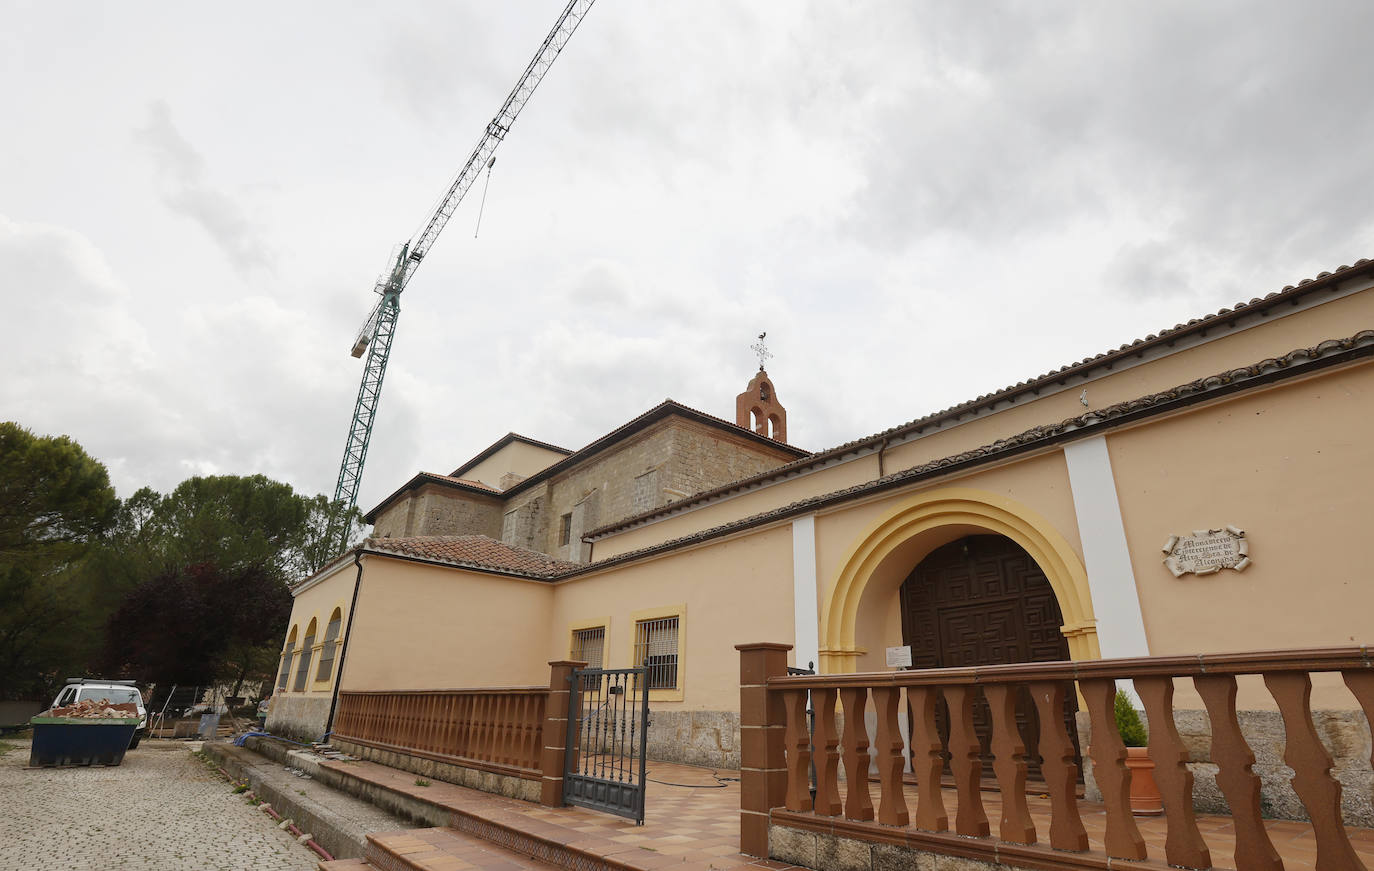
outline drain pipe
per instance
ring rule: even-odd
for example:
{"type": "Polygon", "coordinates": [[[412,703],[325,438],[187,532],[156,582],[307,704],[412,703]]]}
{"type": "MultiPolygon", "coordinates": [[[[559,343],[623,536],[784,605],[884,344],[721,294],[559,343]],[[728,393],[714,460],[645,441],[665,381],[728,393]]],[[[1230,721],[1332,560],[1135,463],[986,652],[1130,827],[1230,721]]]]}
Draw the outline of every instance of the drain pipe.
{"type": "Polygon", "coordinates": [[[356,611],[363,572],[361,558],[363,549],[361,544],[355,551],[356,578],[348,618],[344,633],[344,637],[337,667],[331,698],[330,708],[321,742],[327,743],[332,732],[333,721],[336,713],[343,671],[351,637],[351,631],[356,611]]]}
{"type": "MultiPolygon", "coordinates": [[[[285,824],[278,827],[290,831],[296,838],[298,842],[310,849],[326,861],[334,861],[334,857],[308,833],[303,832],[292,820],[285,820],[267,803],[258,803],[258,808],[268,814],[276,821],[285,824]]],[[[218,765],[214,766],[224,778],[237,787],[247,788],[250,784],[248,780],[236,781],[224,767],[218,765]]],[[[256,799],[254,792],[246,792],[247,800],[252,801],[256,799]]]]}

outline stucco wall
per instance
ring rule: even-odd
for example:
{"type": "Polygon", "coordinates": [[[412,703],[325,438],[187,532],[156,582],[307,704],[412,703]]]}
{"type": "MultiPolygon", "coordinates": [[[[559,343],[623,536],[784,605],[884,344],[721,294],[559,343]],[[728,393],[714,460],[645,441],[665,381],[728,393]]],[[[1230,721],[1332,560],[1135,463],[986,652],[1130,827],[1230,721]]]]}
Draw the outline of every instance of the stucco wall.
{"type": "Polygon", "coordinates": [[[435,689],[491,686],[548,685],[548,665],[541,639],[547,638],[553,590],[550,584],[369,555],[364,558],[364,573],[342,687],[351,690],[435,689]]]}
{"type": "Polygon", "coordinates": [[[526,479],[568,455],[520,441],[513,441],[492,455],[471,468],[464,471],[461,477],[470,480],[476,480],[493,487],[500,487],[502,478],[508,474],[514,474],[526,479]]]}

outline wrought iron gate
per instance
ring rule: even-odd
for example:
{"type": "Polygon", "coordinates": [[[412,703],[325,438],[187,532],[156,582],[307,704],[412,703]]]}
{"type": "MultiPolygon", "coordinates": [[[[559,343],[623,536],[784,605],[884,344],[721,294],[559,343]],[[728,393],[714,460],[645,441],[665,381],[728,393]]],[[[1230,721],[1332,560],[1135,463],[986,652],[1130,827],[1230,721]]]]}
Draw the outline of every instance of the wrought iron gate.
{"type": "Polygon", "coordinates": [[[586,669],[573,671],[566,742],[566,767],[564,781],[564,802],[630,818],[643,825],[645,809],[645,756],[649,718],[647,667],[623,669],[586,669]]]}

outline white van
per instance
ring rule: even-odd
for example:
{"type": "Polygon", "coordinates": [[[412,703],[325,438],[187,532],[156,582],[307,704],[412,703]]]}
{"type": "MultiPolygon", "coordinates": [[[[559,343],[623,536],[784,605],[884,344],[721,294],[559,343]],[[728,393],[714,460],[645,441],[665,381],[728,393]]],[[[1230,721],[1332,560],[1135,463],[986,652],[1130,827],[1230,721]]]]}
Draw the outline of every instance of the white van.
{"type": "Polygon", "coordinates": [[[62,707],[86,700],[105,700],[113,704],[124,703],[135,703],[140,720],[128,749],[136,748],[147,730],[148,725],[146,708],[140,692],[132,680],[123,681],[83,678],[68,678],[66,684],[50,707],[62,707]]]}

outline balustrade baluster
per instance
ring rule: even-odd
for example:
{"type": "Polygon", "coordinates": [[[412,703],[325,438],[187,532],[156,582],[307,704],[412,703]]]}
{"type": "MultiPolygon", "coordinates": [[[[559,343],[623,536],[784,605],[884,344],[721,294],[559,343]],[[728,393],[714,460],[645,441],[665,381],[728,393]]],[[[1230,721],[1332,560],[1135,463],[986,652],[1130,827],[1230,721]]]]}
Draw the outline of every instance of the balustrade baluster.
{"type": "Polygon", "coordinates": [[[1072,687],[1064,681],[1032,681],[1030,688],[1036,707],[1040,727],[1039,750],[1042,771],[1051,797],[1050,845],[1057,850],[1084,851],[1088,849],[1088,838],[1080,816],[1076,795],[1078,767],[1074,762],[1075,749],[1068,733],[1064,715],[1066,689],[1072,687]]]}
{"type": "Polygon", "coordinates": [[[1179,735],[1173,716],[1174,687],[1172,677],[1136,677],[1134,684],[1144,706],[1149,724],[1149,754],[1155,765],[1154,776],[1161,792],[1167,821],[1166,856],[1168,864],[1186,868],[1205,869],[1211,867],[1210,852],[1197,826],[1193,800],[1194,775],[1186,766],[1189,754],[1179,735]]]}
{"type": "Polygon", "coordinates": [[[813,808],[809,788],[810,738],[807,722],[806,708],[807,694],[805,690],[788,689],[783,691],[783,704],[786,715],[786,726],[784,739],[787,786],[785,796],[785,807],[791,811],[809,811],[813,808]]]}
{"type": "Polygon", "coordinates": [[[868,692],[866,687],[845,687],[840,690],[840,695],[844,718],[843,761],[846,780],[845,817],[851,820],[872,820],[875,815],[868,786],[870,765],[869,742],[865,719],[868,692]]]}
{"type": "Polygon", "coordinates": [[[880,788],[880,798],[878,812],[878,823],[894,826],[906,826],[909,822],[909,814],[903,791],[902,777],[904,744],[899,727],[899,713],[901,706],[901,689],[894,686],[873,688],[873,698],[877,716],[876,737],[877,764],[880,788]]]}
{"type": "Polygon", "coordinates": [[[949,686],[944,691],[949,711],[950,731],[949,736],[950,766],[956,786],[958,806],[956,811],[955,832],[963,836],[984,837],[991,832],[981,800],[981,748],[973,723],[973,711],[977,690],[975,686],[949,686]]]}
{"type": "Polygon", "coordinates": [[[1113,679],[1087,679],[1079,682],[1091,721],[1092,729],[1091,757],[1094,763],[1093,774],[1101,791],[1106,813],[1105,849],[1108,855],[1115,858],[1142,859],[1146,857],[1146,848],[1131,811],[1129,796],[1131,774],[1125,765],[1126,751],[1117,727],[1114,708],[1116,685],[1113,679]]]}
{"type": "Polygon", "coordinates": [[[1208,711],[1212,735],[1211,761],[1218,765],[1216,780],[1231,808],[1236,837],[1235,867],[1249,871],[1281,871],[1283,865],[1265,829],[1261,813],[1260,794],[1261,780],[1252,770],[1255,758],[1239,727],[1236,710],[1236,679],[1230,675],[1200,675],[1193,678],[1194,684],[1208,711]]]}
{"type": "Polygon", "coordinates": [[[1284,722],[1286,742],[1284,760],[1294,771],[1292,785],[1308,812],[1316,839],[1316,870],[1321,871],[1365,871],[1365,867],[1355,852],[1344,829],[1341,801],[1342,786],[1331,774],[1332,758],[1321,742],[1312,719],[1310,709],[1311,679],[1307,672],[1264,673],[1264,682],[1278,704],[1284,722]]]}
{"type": "MultiPolygon", "coordinates": [[[[1366,718],[1367,726],[1374,734],[1374,670],[1347,670],[1342,673],[1344,681],[1361,706],[1366,718]]],[[[1371,766],[1374,767],[1374,749],[1371,753],[1371,766]]]]}
{"type": "Polygon", "coordinates": [[[915,827],[929,831],[948,831],[948,818],[941,789],[941,777],[944,766],[943,746],[937,729],[936,710],[940,694],[937,688],[926,686],[914,686],[907,689],[908,706],[911,713],[911,765],[918,782],[918,798],[915,827]]]}
{"type": "Polygon", "coordinates": [[[817,766],[817,780],[814,807],[816,813],[829,816],[839,816],[842,811],[838,783],[838,774],[840,761],[839,738],[835,720],[837,691],[832,688],[812,690],[812,698],[815,715],[814,747],[821,757],[817,766]]]}
{"type": "Polygon", "coordinates": [[[1029,811],[1025,792],[1027,769],[1025,757],[1026,749],[1017,725],[1016,712],[1019,686],[1010,684],[987,685],[984,690],[990,710],[992,722],[991,747],[994,757],[993,765],[1000,789],[1002,810],[999,828],[999,839],[1013,843],[1032,844],[1037,840],[1036,830],[1029,811]]]}

